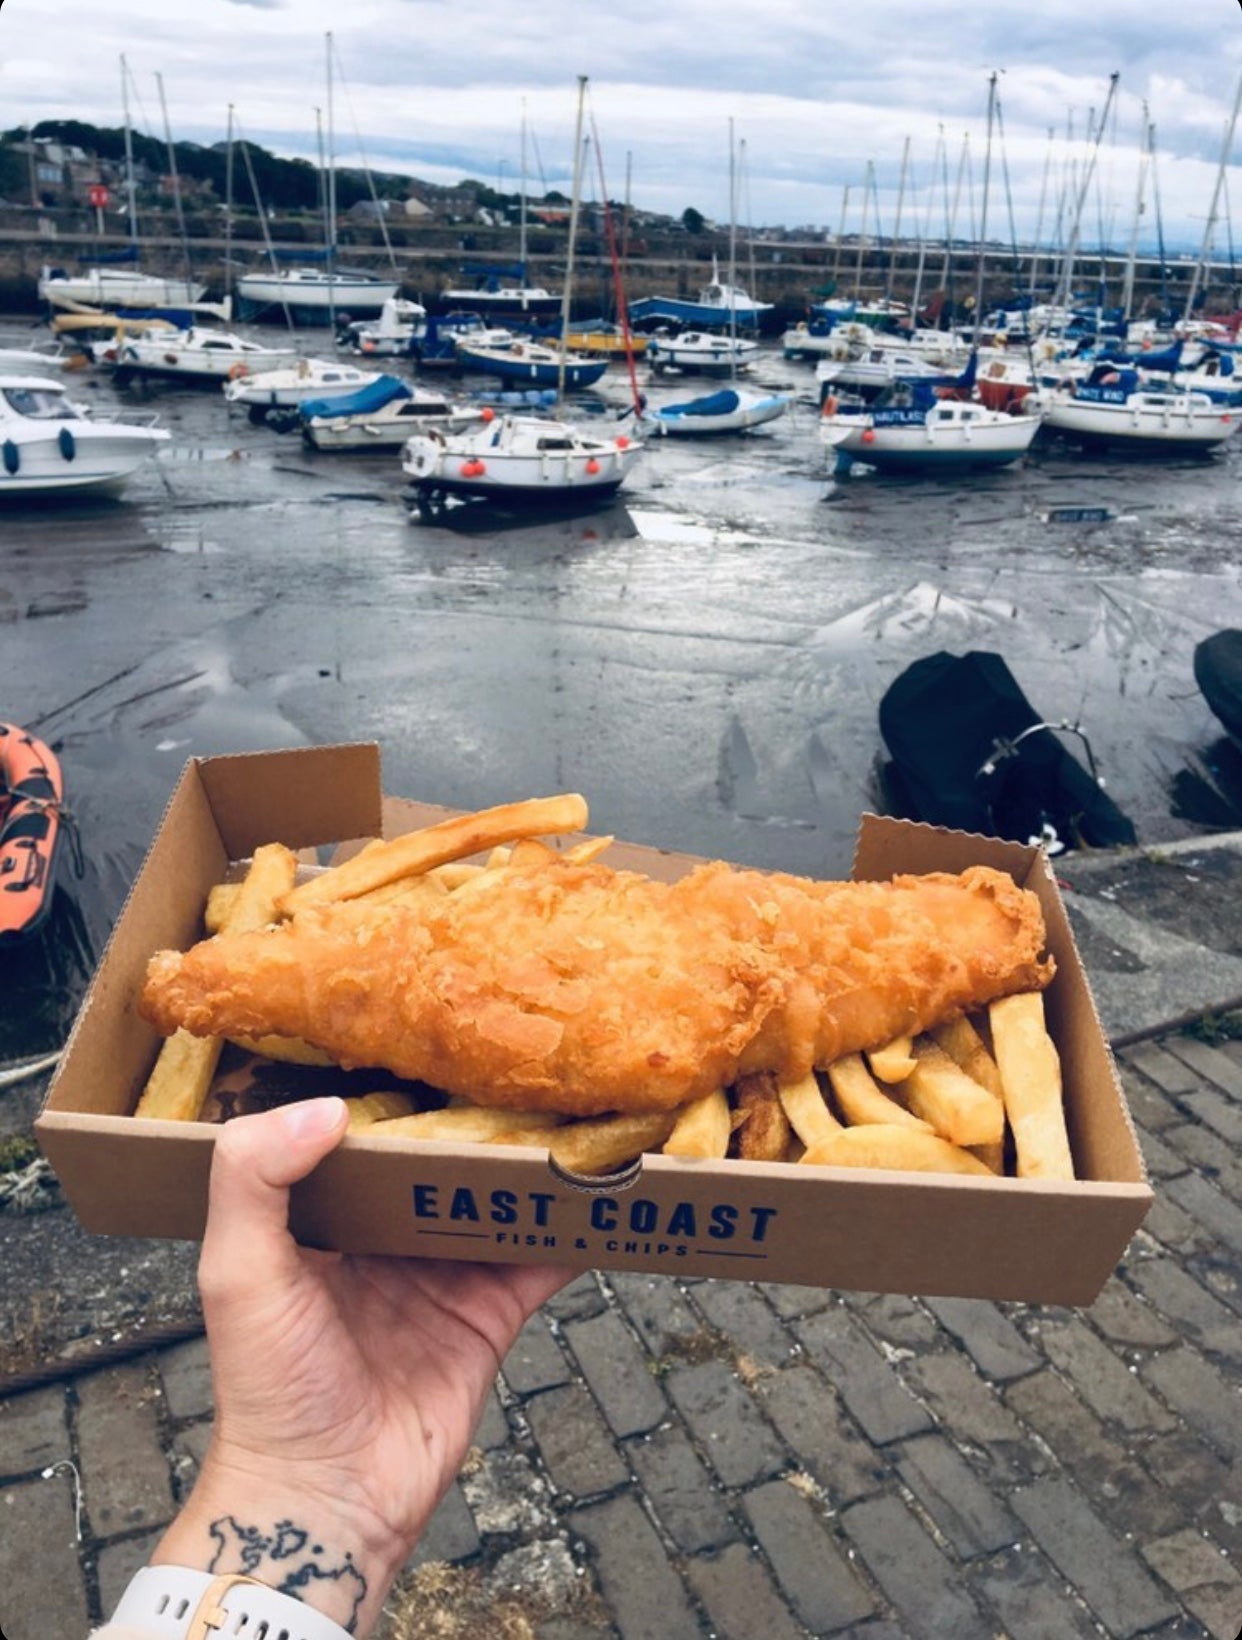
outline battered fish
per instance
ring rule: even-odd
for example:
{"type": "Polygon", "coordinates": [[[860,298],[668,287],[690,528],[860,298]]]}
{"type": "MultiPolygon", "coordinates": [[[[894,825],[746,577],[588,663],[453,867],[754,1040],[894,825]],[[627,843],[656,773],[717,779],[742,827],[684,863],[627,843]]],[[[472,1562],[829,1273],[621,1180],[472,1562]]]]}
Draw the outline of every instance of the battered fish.
{"type": "Polygon", "coordinates": [[[166,1034],[181,1026],[198,1035],[299,1036],[347,1067],[381,1067],[486,1105],[583,1115],[666,1110],[761,1070],[792,1080],[837,1058],[929,1027],[1002,995],[1043,987],[1052,976],[1039,901],[1004,874],[984,867],[876,883],[825,883],[707,863],[671,886],[602,865],[555,862],[495,872],[473,890],[414,905],[350,903],[307,909],[273,930],[209,939],[187,953],[161,952],[151,961],[140,1010],[166,1034]]]}

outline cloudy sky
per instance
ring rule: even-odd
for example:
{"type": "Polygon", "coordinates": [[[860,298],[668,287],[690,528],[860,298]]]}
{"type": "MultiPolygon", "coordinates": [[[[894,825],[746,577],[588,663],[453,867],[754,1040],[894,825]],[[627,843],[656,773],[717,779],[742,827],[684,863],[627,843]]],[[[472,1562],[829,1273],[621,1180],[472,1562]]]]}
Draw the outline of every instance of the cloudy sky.
{"type": "MultiPolygon", "coordinates": [[[[1136,217],[1144,129],[1155,126],[1155,161],[1143,168],[1141,243],[1154,244],[1158,220],[1168,245],[1199,247],[1216,196],[1218,253],[1242,243],[1242,120],[1222,189],[1218,169],[1242,74],[1242,11],[1238,0],[1184,0],[1174,6],[1131,0],[688,0],[197,0],[6,0],[0,13],[0,119],[5,127],[65,116],[118,127],[122,121],[121,53],[128,60],[130,113],[136,127],[163,135],[158,75],[176,139],[222,141],[230,103],[242,133],[281,154],[316,157],[316,108],[327,122],[327,31],[333,36],[335,149],[339,160],[450,183],[474,175],[513,192],[520,186],[523,115],[530,190],[570,186],[578,75],[587,75],[586,128],[596,134],[609,194],[674,216],[688,207],[728,220],[731,131],[740,226],[780,225],[893,231],[900,199],[902,232],[970,235],[983,212],[989,76],[998,74],[987,204],[989,238],[1009,238],[1011,204],[1018,234],[1053,239],[1057,217],[1083,195],[1082,241],[1128,245],[1136,217]]],[[[585,194],[600,195],[594,150],[585,194]]]]}

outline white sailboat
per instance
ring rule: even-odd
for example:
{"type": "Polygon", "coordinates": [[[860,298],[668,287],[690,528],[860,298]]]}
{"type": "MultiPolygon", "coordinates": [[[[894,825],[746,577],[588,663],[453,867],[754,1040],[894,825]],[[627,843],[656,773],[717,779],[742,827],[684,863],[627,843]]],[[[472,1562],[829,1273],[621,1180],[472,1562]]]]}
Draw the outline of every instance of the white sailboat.
{"type": "Polygon", "coordinates": [[[131,124],[128,95],[129,74],[124,54],[120,58],[126,162],[125,184],[131,244],[110,263],[100,257],[98,264],[73,273],[45,264],[37,284],[38,297],[60,311],[75,312],[92,309],[110,313],[118,309],[174,309],[228,318],[227,304],[205,303],[207,286],[189,278],[169,278],[144,272],[137,265],[140,246],[137,222],[131,124]]]}
{"type": "MultiPolygon", "coordinates": [[[[870,406],[860,397],[851,401],[828,394],[821,403],[820,437],[834,454],[838,473],[858,461],[878,469],[903,472],[956,471],[1010,465],[1027,453],[1042,423],[1043,406],[1030,394],[1009,410],[995,410],[980,400],[976,393],[977,353],[972,353],[965,372],[949,383],[924,378],[898,380],[870,406]]],[[[997,79],[991,76],[988,107],[988,155],[985,163],[975,313],[983,312],[983,247],[986,243],[988,185],[997,79]]]]}
{"type": "Polygon", "coordinates": [[[478,265],[466,269],[478,275],[479,286],[448,288],[440,295],[441,311],[470,308],[485,319],[500,317],[521,320],[551,316],[561,307],[561,296],[541,286],[532,286],[527,281],[528,212],[527,190],[526,114],[524,102],[521,125],[521,176],[518,263],[513,267],[478,265]]]}
{"type": "Polygon", "coordinates": [[[193,327],[183,330],[159,329],[126,337],[105,349],[119,385],[133,376],[168,378],[196,383],[226,381],[293,363],[298,356],[295,348],[270,348],[231,332],[193,327]]]}
{"type": "Polygon", "coordinates": [[[837,457],[896,472],[924,472],[1003,466],[1020,459],[1029,449],[1041,425],[1041,413],[1010,414],[991,410],[981,403],[949,398],[935,398],[925,385],[914,390],[907,404],[871,406],[826,400],[820,423],[820,438],[837,457]]]}
{"type": "MultiPolygon", "coordinates": [[[[623,433],[605,437],[583,431],[571,423],[526,414],[497,412],[484,408],[476,421],[463,426],[430,428],[409,440],[402,453],[402,468],[409,479],[412,503],[426,516],[449,498],[487,498],[526,504],[553,505],[601,499],[615,492],[627,477],[642,453],[642,443],[623,433]]],[[[557,398],[563,393],[565,351],[581,183],[582,127],[586,77],[580,75],[573,188],[561,322],[561,376],[557,398]]]]}
{"type": "Polygon", "coordinates": [[[224,382],[223,393],[228,403],[260,411],[275,408],[295,408],[306,399],[357,391],[380,380],[380,372],[363,369],[348,363],[312,358],[298,358],[294,362],[255,372],[248,370],[224,382]]]}
{"type": "Polygon", "coordinates": [[[336,326],[337,315],[347,313],[354,319],[378,316],[399,291],[400,282],[365,270],[341,268],[336,264],[337,240],[333,130],[333,45],[330,31],[326,36],[328,131],[328,151],[324,174],[324,208],[325,240],[323,265],[306,264],[282,268],[276,265],[275,253],[268,247],[273,266],[241,275],[235,284],[241,318],[253,318],[277,309],[287,314],[291,321],[336,326]]]}
{"type": "MultiPolygon", "coordinates": [[[[782,417],[790,404],[790,396],[738,385],[738,371],[747,367],[759,344],[738,339],[736,315],[731,315],[727,336],[699,335],[693,339],[708,345],[724,363],[720,373],[729,376],[731,384],[715,393],[643,408],[641,422],[646,429],[673,436],[697,436],[744,432],[782,417]]],[[[737,198],[732,120],[729,129],[730,189],[729,284],[735,279],[737,198]]],[[[661,372],[666,355],[662,341],[658,337],[647,351],[657,375],[661,372]]],[[[673,348],[687,340],[684,335],[674,340],[673,348]]],[[[714,362],[709,372],[715,374],[719,368],[714,362]]]]}
{"type": "Polygon", "coordinates": [[[1219,404],[1207,394],[1153,379],[1144,381],[1139,370],[1105,361],[1095,366],[1086,379],[1030,396],[1041,404],[1045,428],[1079,443],[1110,446],[1137,454],[1208,454],[1224,446],[1242,427],[1242,408],[1219,404]]]}

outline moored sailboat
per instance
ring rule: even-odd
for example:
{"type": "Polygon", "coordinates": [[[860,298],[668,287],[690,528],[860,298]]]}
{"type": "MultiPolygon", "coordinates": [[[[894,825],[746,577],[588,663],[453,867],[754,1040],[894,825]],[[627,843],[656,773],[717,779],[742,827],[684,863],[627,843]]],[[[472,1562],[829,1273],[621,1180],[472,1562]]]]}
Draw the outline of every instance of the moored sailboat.
{"type": "MultiPolygon", "coordinates": [[[[620,488],[643,451],[640,442],[623,433],[605,437],[583,431],[569,422],[526,414],[497,412],[485,407],[476,422],[450,427],[432,427],[410,439],[402,451],[402,467],[410,481],[411,500],[422,515],[451,498],[491,498],[513,503],[560,506],[607,497],[620,488]]],[[[565,350],[581,184],[582,125],[586,78],[580,75],[573,186],[556,387],[558,399],[567,384],[568,358],[565,350]]]]}
{"type": "Polygon", "coordinates": [[[700,291],[697,301],[674,297],[656,296],[637,300],[628,307],[632,322],[643,324],[671,324],[689,328],[727,328],[732,321],[739,328],[756,328],[774,308],[774,304],[753,299],[747,291],[734,283],[721,280],[717,263],[714,259],[711,280],[700,291]]]}
{"type": "Polygon", "coordinates": [[[234,333],[195,327],[179,331],[160,330],[128,336],[110,351],[115,354],[113,365],[118,384],[135,376],[167,378],[197,383],[219,382],[294,363],[299,355],[296,349],[267,347],[234,333]]]}
{"type": "Polygon", "coordinates": [[[1041,414],[1020,408],[1016,414],[993,410],[974,400],[938,396],[928,383],[920,382],[872,405],[829,398],[823,402],[819,435],[838,458],[838,469],[856,460],[877,469],[901,472],[922,472],[1002,466],[1018,461],[1029,450],[1041,424],[1041,414]]]}
{"type": "MultiPolygon", "coordinates": [[[[790,395],[763,391],[738,384],[738,372],[749,365],[752,355],[758,351],[757,341],[738,338],[736,320],[732,319],[726,336],[700,333],[676,338],[669,346],[675,360],[677,345],[693,339],[700,351],[705,347],[714,361],[705,373],[728,375],[731,384],[715,393],[641,409],[640,425],[666,435],[689,436],[743,432],[782,417],[789,407],[790,395]]],[[[736,250],[736,179],[732,121],[729,131],[729,185],[730,197],[729,282],[733,281],[736,250]]],[[[656,373],[660,375],[669,356],[662,339],[657,338],[649,352],[656,373]]]]}
{"type": "Polygon", "coordinates": [[[380,372],[337,361],[302,357],[291,363],[255,372],[249,370],[224,382],[223,393],[228,402],[261,411],[276,408],[295,408],[306,399],[356,391],[380,380],[380,372]]]}
{"type": "Polygon", "coordinates": [[[1038,397],[1047,431],[1087,444],[1106,445],[1140,454],[1211,453],[1235,436],[1242,424],[1242,410],[1217,404],[1207,394],[1140,378],[1139,370],[1105,361],[1096,365],[1085,380],[1030,396],[1026,404],[1038,397]]]}
{"type": "Polygon", "coordinates": [[[540,343],[523,339],[479,342],[465,335],[456,344],[456,360],[459,368],[487,373],[524,386],[580,389],[594,385],[606,373],[608,358],[586,358],[540,343]]]}

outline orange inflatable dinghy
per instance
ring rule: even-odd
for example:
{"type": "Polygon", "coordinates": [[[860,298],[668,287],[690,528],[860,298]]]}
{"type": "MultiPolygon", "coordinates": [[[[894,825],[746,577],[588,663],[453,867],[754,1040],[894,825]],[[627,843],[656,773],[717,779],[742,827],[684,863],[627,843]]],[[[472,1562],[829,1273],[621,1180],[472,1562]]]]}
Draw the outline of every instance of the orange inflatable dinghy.
{"type": "Polygon", "coordinates": [[[0,722],[0,947],[36,932],[50,909],[53,896],[53,868],[62,826],[63,781],[58,760],[44,743],[17,725],[0,722]]]}

